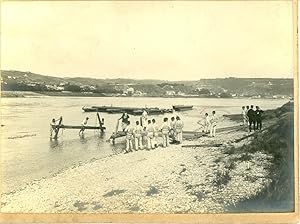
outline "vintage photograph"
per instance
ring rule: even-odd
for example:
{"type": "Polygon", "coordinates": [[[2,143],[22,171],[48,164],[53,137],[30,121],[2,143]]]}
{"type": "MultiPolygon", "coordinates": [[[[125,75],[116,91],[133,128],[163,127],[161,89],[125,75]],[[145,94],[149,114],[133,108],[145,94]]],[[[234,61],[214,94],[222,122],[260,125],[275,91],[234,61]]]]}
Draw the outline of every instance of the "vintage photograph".
{"type": "Polygon", "coordinates": [[[294,213],[298,207],[295,200],[297,196],[297,139],[295,126],[298,109],[297,84],[298,80],[295,61],[295,19],[294,1],[280,1],[2,1],[1,9],[1,213],[96,214],[192,214],[294,213]]]}

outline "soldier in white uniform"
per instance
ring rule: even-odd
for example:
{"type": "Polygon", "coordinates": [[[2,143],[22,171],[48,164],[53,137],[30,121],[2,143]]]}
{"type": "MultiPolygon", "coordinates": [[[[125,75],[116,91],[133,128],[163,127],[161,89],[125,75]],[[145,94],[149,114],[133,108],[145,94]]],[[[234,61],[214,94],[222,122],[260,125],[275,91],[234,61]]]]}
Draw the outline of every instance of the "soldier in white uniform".
{"type": "Polygon", "coordinates": [[[215,114],[217,113],[214,111],[212,111],[212,114],[210,118],[210,135],[211,137],[215,137],[216,133],[217,119],[215,114]]]}
{"type": "Polygon", "coordinates": [[[168,122],[168,118],[164,118],[163,122],[164,120],[164,122],[160,128],[161,132],[162,132],[163,140],[163,147],[168,147],[169,145],[169,133],[171,129],[169,124],[168,122]]]}
{"type": "Polygon", "coordinates": [[[142,122],[141,120],[142,124],[140,124],[144,127],[148,126],[147,125],[148,119],[148,114],[146,110],[144,110],[142,114],[142,122]]]}
{"type": "Polygon", "coordinates": [[[208,114],[209,113],[205,113],[205,117],[204,132],[207,133],[208,133],[210,128],[211,123],[210,118],[208,114]]]}
{"type": "Polygon", "coordinates": [[[58,119],[56,120],[53,118],[50,124],[50,137],[51,139],[54,131],[55,133],[56,127],[56,121],[60,120],[58,119]]]}
{"type": "Polygon", "coordinates": [[[175,128],[176,140],[178,143],[182,143],[182,142],[183,136],[182,138],[183,130],[183,126],[184,126],[183,122],[180,118],[179,116],[176,117],[175,128]]]}
{"type": "Polygon", "coordinates": [[[175,142],[175,136],[176,138],[175,133],[175,126],[176,120],[175,122],[175,117],[171,117],[170,128],[170,134],[172,142],[175,142]]]}
{"type": "Polygon", "coordinates": [[[247,111],[245,107],[246,106],[242,106],[242,111],[243,125],[246,126],[248,125],[248,120],[247,111]]]}
{"type": "Polygon", "coordinates": [[[134,131],[135,147],[136,150],[141,149],[143,149],[142,137],[142,133],[143,129],[141,125],[140,127],[139,121],[136,121],[136,125],[134,131]]]}
{"type": "Polygon", "coordinates": [[[152,124],[151,120],[148,120],[148,124],[146,128],[147,136],[147,149],[149,149],[147,150],[154,149],[153,139],[154,135],[154,128],[152,124]]]}
{"type": "Polygon", "coordinates": [[[158,143],[159,129],[158,125],[156,124],[156,120],[154,119],[152,119],[152,124],[154,129],[153,144],[156,149],[158,147],[158,143]]]}
{"type": "Polygon", "coordinates": [[[134,128],[131,124],[130,126],[130,120],[129,122],[128,120],[127,125],[125,129],[126,137],[126,146],[125,153],[129,153],[127,152],[132,151],[133,147],[133,136],[134,128]]]}

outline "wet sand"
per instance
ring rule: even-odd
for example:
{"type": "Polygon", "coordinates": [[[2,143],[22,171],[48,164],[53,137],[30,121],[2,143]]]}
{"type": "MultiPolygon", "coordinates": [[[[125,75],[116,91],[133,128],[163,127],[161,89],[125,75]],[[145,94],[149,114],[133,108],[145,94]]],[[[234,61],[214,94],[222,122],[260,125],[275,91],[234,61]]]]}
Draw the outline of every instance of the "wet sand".
{"type": "MultiPolygon", "coordinates": [[[[1,204],[1,212],[42,212],[61,213],[70,212],[99,213],[208,213],[226,212],[227,207],[256,195],[271,183],[268,177],[271,155],[261,153],[247,154],[236,152],[235,148],[251,143],[251,137],[234,144],[234,140],[247,135],[247,131],[229,131],[217,134],[216,138],[204,137],[194,140],[184,141],[182,145],[195,144],[214,144],[223,143],[221,147],[193,147],[183,148],[179,145],[172,145],[167,148],[160,147],[153,150],[141,150],[126,154],[119,154],[77,165],[59,172],[50,177],[30,182],[22,189],[2,195],[1,204]]],[[[233,123],[225,120],[229,124],[233,123]]]]}

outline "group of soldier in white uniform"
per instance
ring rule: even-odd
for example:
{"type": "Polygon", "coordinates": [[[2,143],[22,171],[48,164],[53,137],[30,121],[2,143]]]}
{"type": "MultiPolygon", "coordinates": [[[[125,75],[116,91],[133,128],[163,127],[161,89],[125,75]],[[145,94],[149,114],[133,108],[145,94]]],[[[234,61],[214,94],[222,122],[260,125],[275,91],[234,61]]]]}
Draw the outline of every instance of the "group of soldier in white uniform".
{"type": "MultiPolygon", "coordinates": [[[[164,147],[168,147],[170,143],[170,139],[174,143],[180,144],[182,141],[182,133],[184,124],[183,123],[179,116],[173,116],[170,120],[166,117],[163,118],[163,122],[159,125],[154,118],[148,120],[148,115],[146,111],[144,111],[141,118],[141,121],[136,121],[134,125],[127,119],[122,121],[122,127],[126,127],[122,130],[124,130],[126,134],[126,148],[124,152],[125,154],[133,150],[141,150],[145,148],[149,150],[154,149],[158,147],[158,138],[161,137],[163,142],[162,145],[164,147]]],[[[121,117],[128,116],[125,114],[121,117]]]]}
{"type": "Polygon", "coordinates": [[[210,134],[210,137],[214,137],[216,136],[216,132],[217,122],[218,118],[216,116],[216,112],[214,111],[213,110],[210,116],[208,113],[205,113],[205,118],[203,123],[201,120],[197,123],[204,127],[204,132],[210,134]]]}
{"type": "MultiPolygon", "coordinates": [[[[178,144],[182,143],[183,137],[183,130],[184,124],[180,117],[175,113],[173,113],[170,119],[168,117],[164,117],[161,124],[159,125],[154,118],[148,120],[148,115],[146,111],[144,111],[140,120],[135,122],[135,124],[130,122],[128,114],[124,112],[120,119],[118,119],[122,121],[122,129],[125,133],[126,137],[126,148],[124,152],[127,153],[133,150],[140,150],[145,148],[149,150],[153,149],[158,147],[158,140],[161,136],[162,140],[162,147],[168,147],[170,143],[178,144]]],[[[210,133],[210,137],[215,137],[216,133],[217,120],[215,111],[212,111],[212,113],[209,117],[208,113],[205,113],[204,122],[199,120],[198,124],[202,125],[205,133],[210,133]]],[[[53,119],[50,125],[50,137],[51,139],[56,126],[56,121],[57,120],[53,119]]],[[[82,127],[79,132],[80,137],[82,135],[88,122],[88,116],[83,121],[81,125],[82,127]]]]}

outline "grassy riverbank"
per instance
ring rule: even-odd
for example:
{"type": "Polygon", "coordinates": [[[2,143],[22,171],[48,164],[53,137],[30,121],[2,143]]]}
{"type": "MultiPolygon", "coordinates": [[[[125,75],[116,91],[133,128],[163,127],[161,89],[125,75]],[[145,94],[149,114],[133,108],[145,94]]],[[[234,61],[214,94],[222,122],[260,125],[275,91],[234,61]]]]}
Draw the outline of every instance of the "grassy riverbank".
{"type": "MultiPolygon", "coordinates": [[[[235,206],[231,206],[229,209],[234,212],[239,212],[245,210],[245,209],[250,211],[257,212],[293,211],[294,207],[294,145],[293,147],[294,139],[294,104],[290,102],[274,110],[269,110],[265,112],[264,116],[263,116],[266,122],[273,119],[274,124],[264,132],[258,135],[255,135],[250,145],[243,146],[238,150],[247,153],[261,152],[273,155],[271,161],[272,165],[270,168],[271,171],[269,175],[272,181],[268,188],[267,188],[249,200],[244,201],[235,206]]],[[[237,116],[233,115],[227,117],[237,120],[237,116]]]]}

